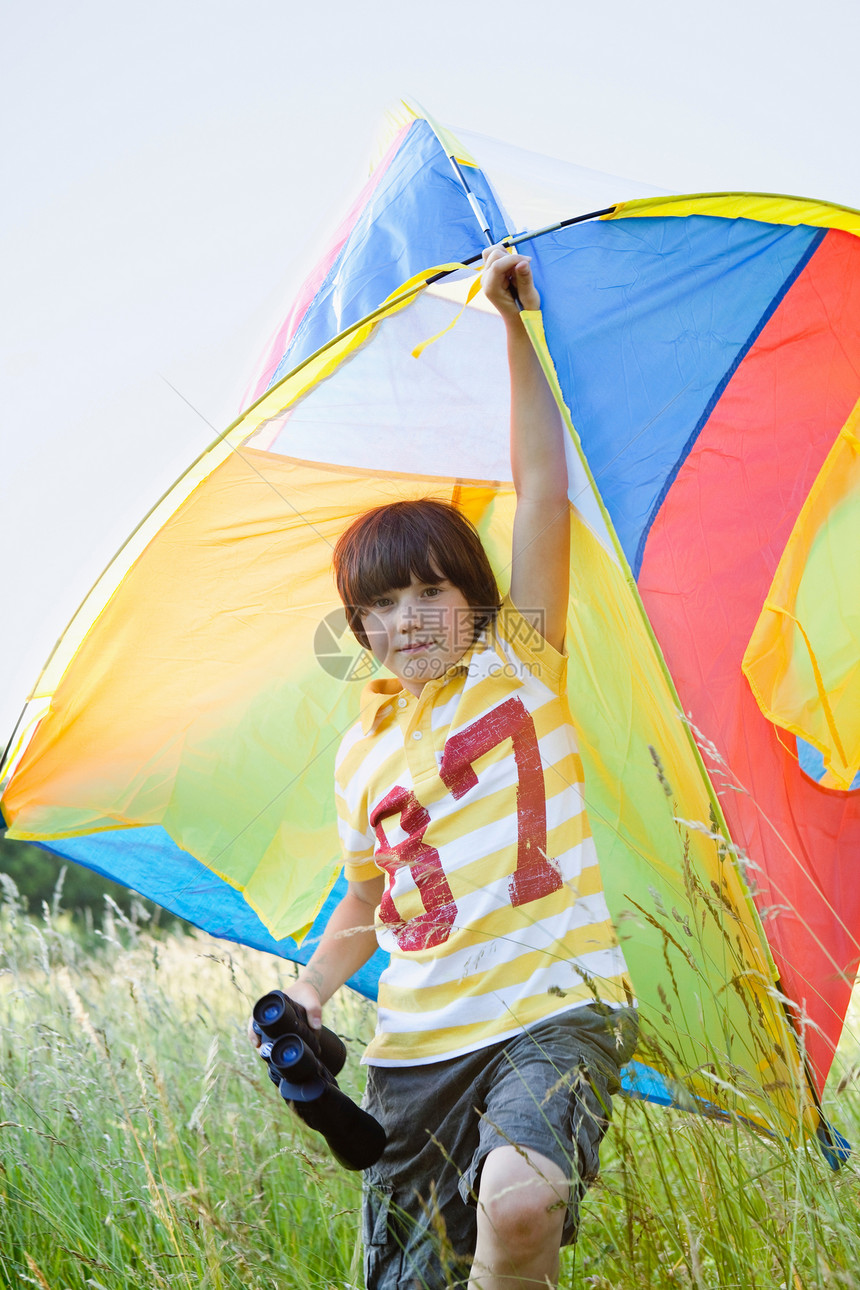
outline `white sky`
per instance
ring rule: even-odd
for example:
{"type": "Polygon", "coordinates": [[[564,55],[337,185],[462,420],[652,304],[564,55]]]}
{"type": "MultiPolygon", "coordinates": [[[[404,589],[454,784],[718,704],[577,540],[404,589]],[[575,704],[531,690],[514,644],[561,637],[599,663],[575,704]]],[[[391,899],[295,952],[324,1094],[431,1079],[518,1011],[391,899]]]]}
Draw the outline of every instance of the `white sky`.
{"type": "Polygon", "coordinates": [[[585,166],[678,191],[738,189],[792,193],[860,206],[855,77],[860,11],[854,0],[685,2],[617,0],[502,0],[490,5],[472,0],[254,1],[29,0],[5,11],[0,66],[3,180],[0,207],[0,378],[2,382],[0,736],[2,745],[52,644],[103,566],[158,495],[234,416],[257,358],[362,180],[385,109],[403,96],[416,99],[439,120],[585,166]]]}

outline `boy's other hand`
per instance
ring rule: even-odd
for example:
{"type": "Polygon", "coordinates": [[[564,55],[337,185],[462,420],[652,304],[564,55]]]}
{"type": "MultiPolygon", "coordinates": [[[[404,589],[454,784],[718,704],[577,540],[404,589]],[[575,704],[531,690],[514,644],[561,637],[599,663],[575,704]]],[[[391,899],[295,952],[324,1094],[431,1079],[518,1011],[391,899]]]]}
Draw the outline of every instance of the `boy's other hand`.
{"type": "Polygon", "coordinates": [[[540,297],[534,284],[529,257],[518,253],[512,253],[502,246],[494,246],[483,251],[484,266],[482,282],[484,293],[506,320],[518,317],[520,312],[512,293],[513,287],[523,308],[527,310],[536,310],[540,308],[540,297]]]}
{"type": "MultiPolygon", "coordinates": [[[[310,1027],[315,1030],[320,1029],[322,1024],[321,1016],[322,1006],[319,996],[315,988],[307,982],[296,981],[283,993],[305,1009],[310,1027]]],[[[262,1044],[262,1037],[254,1030],[253,1016],[248,1020],[247,1036],[250,1043],[256,1048],[260,1048],[262,1044]]]]}
{"type": "Polygon", "coordinates": [[[310,983],[299,979],[290,986],[285,992],[289,998],[303,1007],[307,1014],[308,1022],[312,1029],[317,1030],[321,1028],[322,1022],[322,1003],[317,989],[310,983]]]}

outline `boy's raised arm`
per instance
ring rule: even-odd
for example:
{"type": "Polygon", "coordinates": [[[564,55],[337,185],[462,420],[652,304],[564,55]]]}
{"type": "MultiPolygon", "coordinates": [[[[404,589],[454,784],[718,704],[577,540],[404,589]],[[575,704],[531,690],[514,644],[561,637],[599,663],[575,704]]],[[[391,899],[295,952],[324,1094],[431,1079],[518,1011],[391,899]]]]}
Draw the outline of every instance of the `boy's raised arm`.
{"type": "Polygon", "coordinates": [[[484,292],[500,313],[506,325],[511,389],[511,462],[517,501],[512,550],[511,600],[523,614],[556,650],[563,650],[568,600],[570,533],[567,470],[561,417],[510,290],[513,285],[525,310],[539,309],[540,302],[527,257],[495,247],[485,251],[484,292]]]}

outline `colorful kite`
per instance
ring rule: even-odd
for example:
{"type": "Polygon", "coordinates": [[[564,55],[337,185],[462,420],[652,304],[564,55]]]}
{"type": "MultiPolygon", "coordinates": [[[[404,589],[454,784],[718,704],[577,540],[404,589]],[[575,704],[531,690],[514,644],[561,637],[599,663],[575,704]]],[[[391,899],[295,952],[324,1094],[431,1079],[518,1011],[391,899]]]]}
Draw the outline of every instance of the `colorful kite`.
{"type": "MultiPolygon", "coordinates": [[[[849,866],[860,851],[860,213],[821,203],[747,193],[638,199],[521,235],[476,161],[424,116],[408,117],[274,340],[253,402],[146,518],[86,600],[51,658],[9,752],[3,809],[11,837],[37,842],[127,884],[213,933],[297,959],[308,954],[315,932],[296,944],[331,894],[340,869],[331,790],[333,757],[375,663],[350,643],[331,578],[331,546],[352,517],[378,502],[427,494],[455,501],[478,526],[504,588],[513,500],[507,457],[507,377],[500,321],[471,289],[484,245],[511,236],[532,256],[544,309],[533,339],[568,420],[574,555],[569,627],[571,705],[580,731],[590,819],[644,1021],[642,1061],[672,1078],[671,1088],[790,1135],[813,1131],[833,1145],[818,1109],[860,959],[860,889],[849,866]]],[[[630,1087],[655,1093],[641,1067],[630,1071],[630,1087]]],[[[356,983],[371,993],[379,964],[372,961],[356,983]]]]}

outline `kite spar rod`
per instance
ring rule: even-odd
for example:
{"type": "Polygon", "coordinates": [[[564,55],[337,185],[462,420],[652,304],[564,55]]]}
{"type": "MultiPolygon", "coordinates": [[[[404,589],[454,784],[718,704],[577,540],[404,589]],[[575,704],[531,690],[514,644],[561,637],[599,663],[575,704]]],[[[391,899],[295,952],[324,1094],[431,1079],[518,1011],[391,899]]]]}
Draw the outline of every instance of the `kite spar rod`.
{"type": "MultiPolygon", "coordinates": [[[[563,220],[535,231],[513,235],[506,234],[501,240],[502,244],[511,248],[520,242],[531,240],[542,235],[577,223],[612,214],[617,209],[614,205],[608,208],[563,220]]],[[[476,198],[457,159],[453,153],[446,150],[446,154],[462,187],[472,210],[489,246],[494,246],[494,241],[487,218],[476,198]]],[[[509,290],[518,308],[522,311],[522,306],[515,288],[512,284],[509,290]]],[[[476,262],[481,256],[475,256],[463,261],[466,265],[476,262]]],[[[439,143],[443,142],[434,128],[439,143]]]]}
{"type": "MultiPolygon", "coordinates": [[[[562,220],[543,227],[537,230],[530,230],[514,235],[507,235],[501,239],[501,244],[511,247],[518,245],[523,242],[534,240],[541,236],[579,223],[586,222],[613,214],[618,207],[612,206],[562,220]]],[[[425,285],[429,286],[452,273],[452,269],[447,269],[427,279],[425,285]]],[[[460,262],[463,267],[468,267],[482,259],[482,253],[465,258],[460,262]]],[[[470,194],[474,202],[474,194],[470,194]]]]}
{"type": "MultiPolygon", "coordinates": [[[[490,247],[495,245],[486,215],[480,206],[468,183],[461,167],[453,153],[447,153],[449,160],[462,187],[478,223],[490,247]]],[[[522,305],[515,286],[512,281],[507,288],[518,309],[522,311],[522,305]]]]}
{"type": "Polygon", "coordinates": [[[461,167],[453,153],[448,153],[448,158],[464,190],[466,196],[478,222],[490,246],[494,244],[488,221],[468,183],[461,167]]]}
{"type": "MultiPolygon", "coordinates": [[[[574,224],[609,215],[615,212],[618,206],[614,205],[600,210],[562,220],[534,231],[513,235],[505,235],[501,240],[504,245],[513,246],[524,240],[530,240],[542,235],[574,224]]],[[[447,152],[446,154],[462,187],[480,227],[490,246],[495,244],[489,227],[489,223],[468,182],[461,166],[453,153],[447,152]]],[[[476,256],[462,262],[469,265],[481,257],[476,256]]]]}
{"type": "MultiPolygon", "coordinates": [[[[463,189],[472,210],[489,246],[494,246],[494,241],[486,215],[480,206],[468,182],[461,166],[453,153],[446,150],[446,154],[463,189]]],[[[502,244],[511,248],[521,241],[530,240],[543,234],[614,212],[617,207],[613,206],[599,211],[567,219],[533,232],[521,234],[515,236],[506,234],[501,240],[502,244]]],[[[515,287],[512,285],[508,288],[518,308],[522,311],[522,306],[515,287]]],[[[475,256],[465,260],[464,264],[474,263],[481,257],[475,256]]],[[[438,141],[443,142],[434,128],[438,141]]]]}

